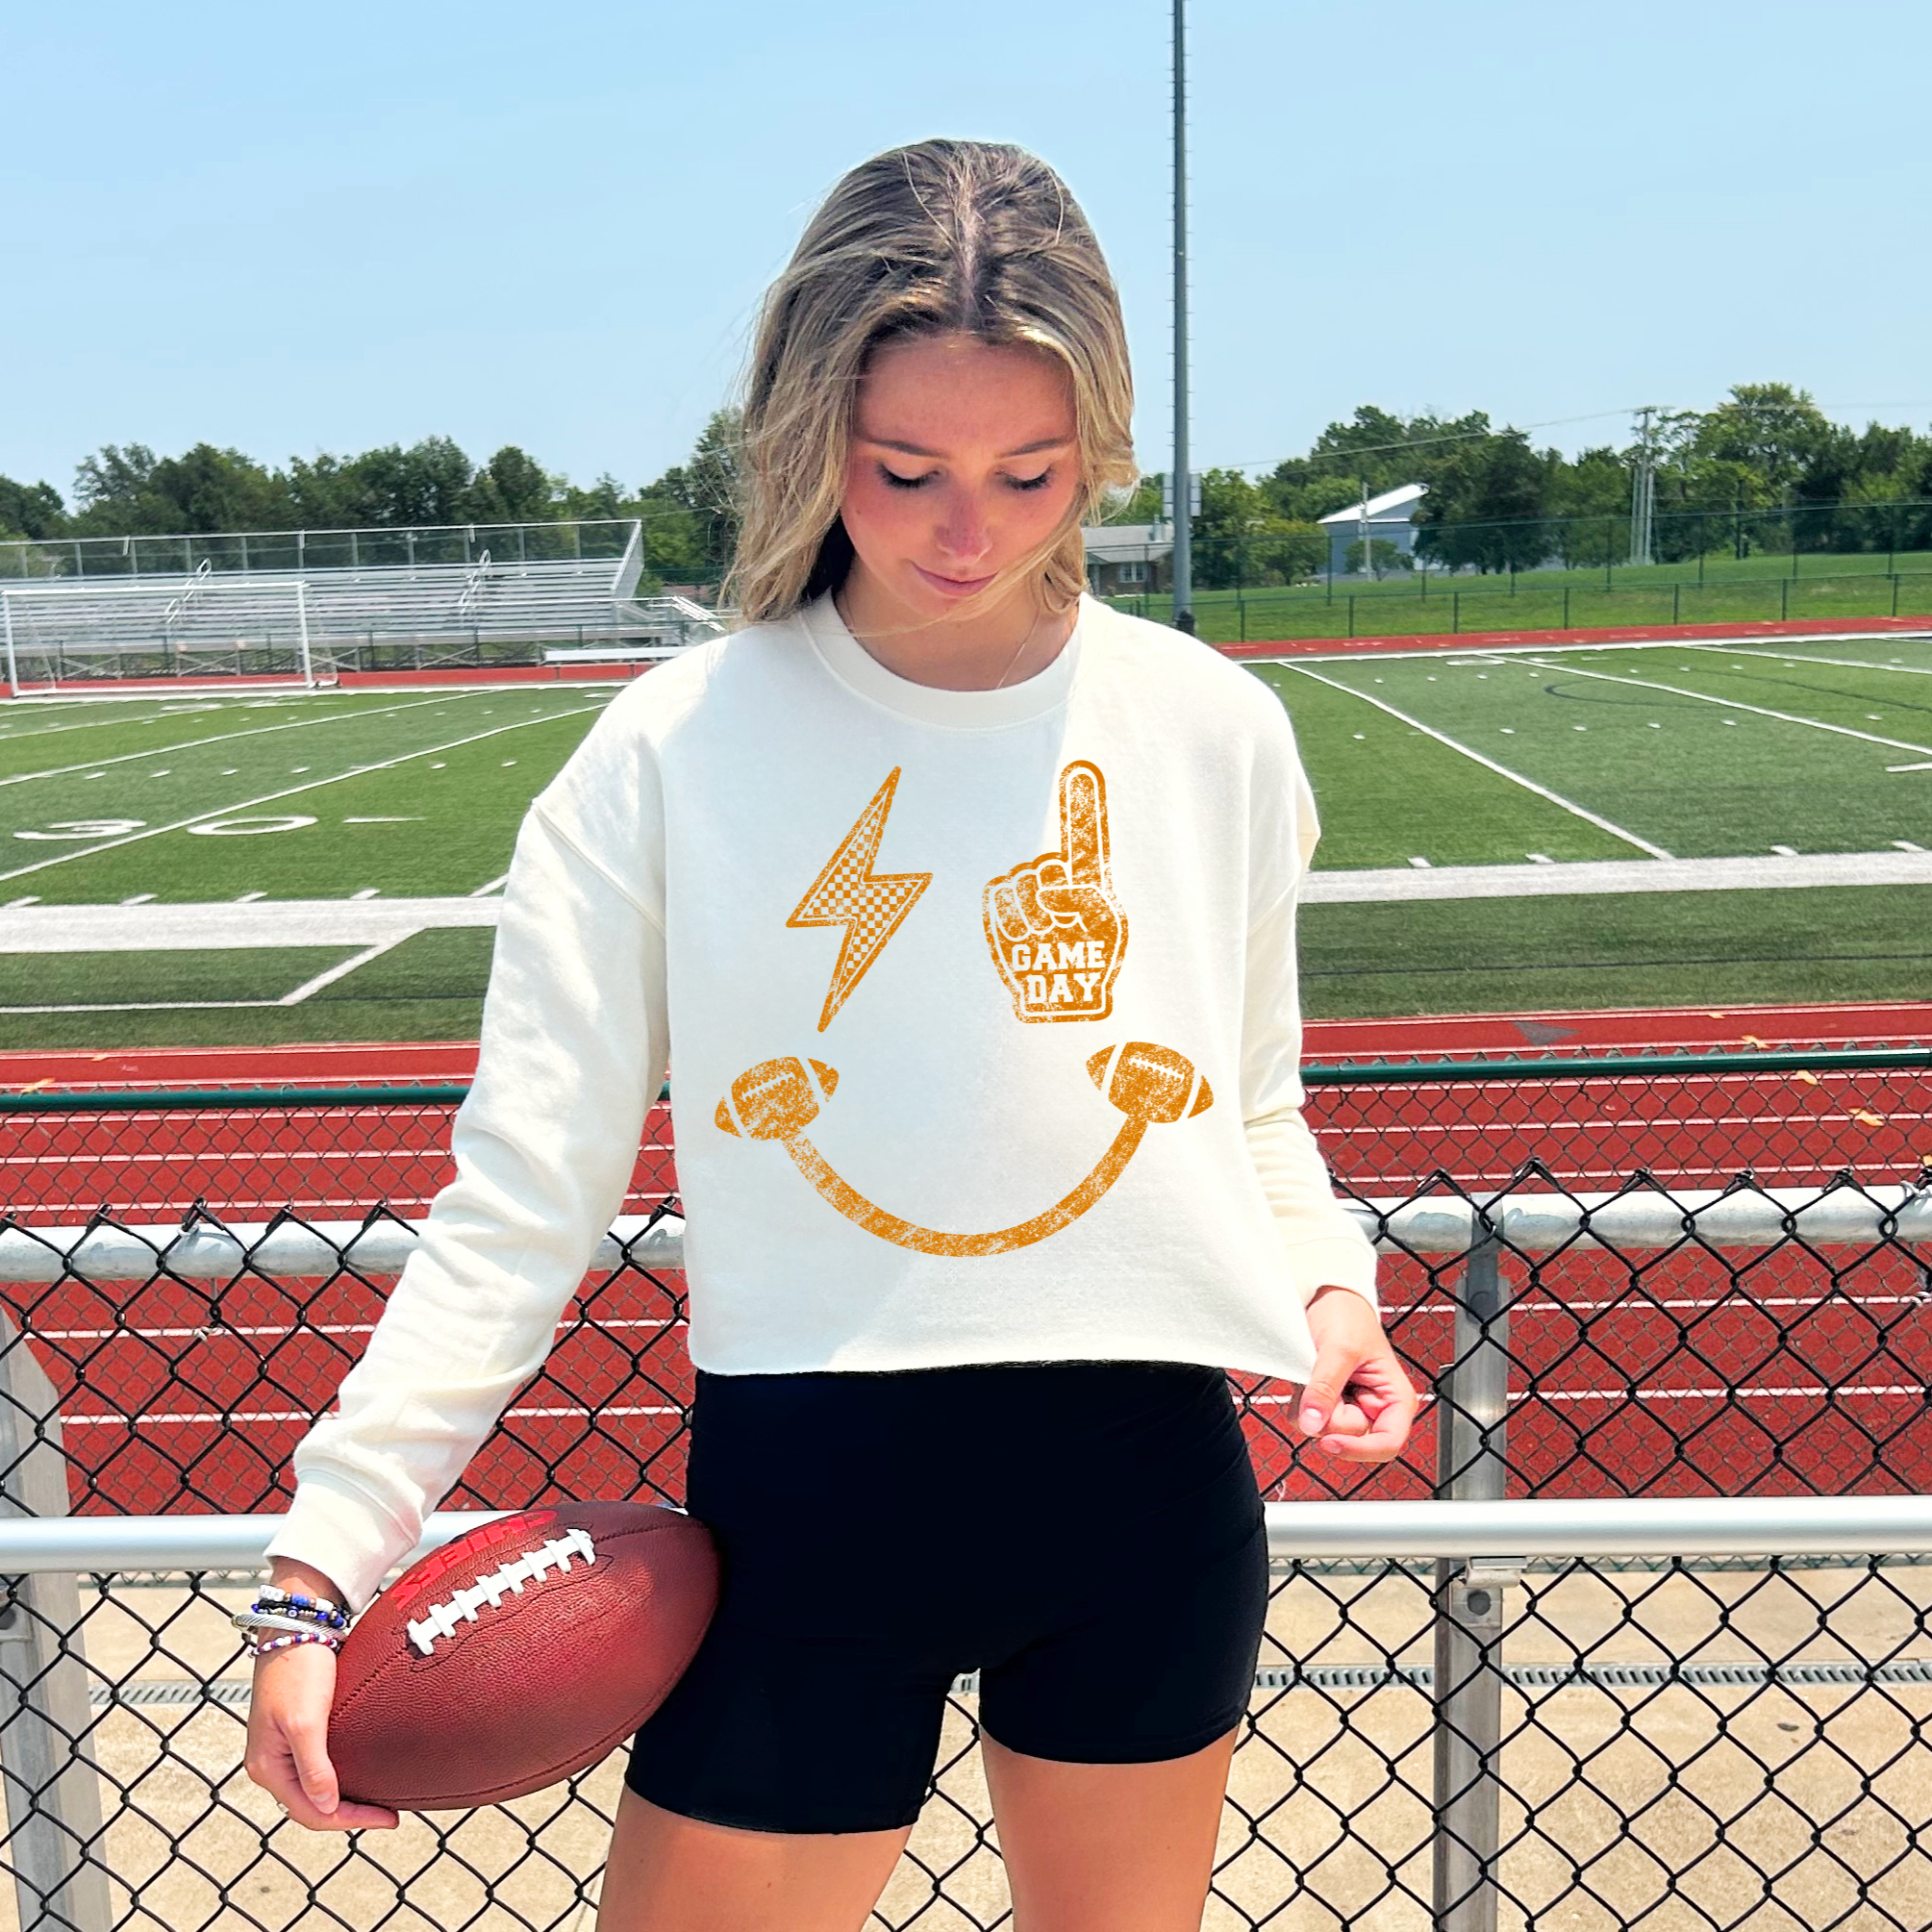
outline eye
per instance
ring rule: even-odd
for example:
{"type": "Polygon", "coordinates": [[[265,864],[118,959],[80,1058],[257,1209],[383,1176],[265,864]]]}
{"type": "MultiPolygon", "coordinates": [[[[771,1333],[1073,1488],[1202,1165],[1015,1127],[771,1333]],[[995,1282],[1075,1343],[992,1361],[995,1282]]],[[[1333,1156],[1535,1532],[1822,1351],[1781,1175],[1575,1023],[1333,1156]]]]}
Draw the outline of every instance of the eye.
{"type": "Polygon", "coordinates": [[[1010,488],[1017,491],[1028,492],[1044,489],[1051,481],[1054,473],[1051,467],[1031,478],[1008,477],[1006,480],[1010,488]]]}
{"type": "Polygon", "coordinates": [[[878,467],[881,480],[891,488],[908,490],[917,489],[925,485],[936,472],[927,472],[917,476],[911,477],[900,475],[882,464],[878,467]]]}

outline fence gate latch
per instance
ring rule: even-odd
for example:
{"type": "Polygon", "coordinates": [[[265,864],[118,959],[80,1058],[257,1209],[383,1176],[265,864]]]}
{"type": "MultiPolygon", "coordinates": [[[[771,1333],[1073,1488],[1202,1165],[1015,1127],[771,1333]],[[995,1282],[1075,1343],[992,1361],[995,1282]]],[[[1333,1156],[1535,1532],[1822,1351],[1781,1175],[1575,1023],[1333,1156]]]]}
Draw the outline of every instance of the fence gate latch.
{"type": "Polygon", "coordinates": [[[1520,1582],[1524,1567],[1523,1558],[1479,1558],[1467,1561],[1447,1582],[1447,1607],[1452,1617],[1463,1625],[1499,1629],[1502,1621],[1505,1591],[1520,1582]]]}

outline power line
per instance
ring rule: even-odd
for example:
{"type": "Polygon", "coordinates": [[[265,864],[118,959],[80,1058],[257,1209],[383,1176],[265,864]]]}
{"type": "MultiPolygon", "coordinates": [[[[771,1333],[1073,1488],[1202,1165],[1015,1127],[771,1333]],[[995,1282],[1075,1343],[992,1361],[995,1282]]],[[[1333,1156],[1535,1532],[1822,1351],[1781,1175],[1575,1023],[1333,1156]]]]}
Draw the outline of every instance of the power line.
{"type": "Polygon", "coordinates": [[[1776,403],[1749,403],[1728,400],[1704,410],[1655,405],[1623,407],[1521,424],[1416,438],[1375,445],[1356,445],[1331,450],[1313,450],[1302,456],[1223,464],[1217,467],[1233,471],[1273,470],[1286,462],[1312,464],[1351,461],[1357,457],[1510,435],[1524,435],[1540,429],[1623,416],[1635,416],[1647,408],[1661,418],[1749,414],[1781,414],[1807,407],[1822,413],[1870,408],[1932,408],[1932,399],[1892,399],[1880,401],[1822,403],[1805,400],[1776,403]]]}

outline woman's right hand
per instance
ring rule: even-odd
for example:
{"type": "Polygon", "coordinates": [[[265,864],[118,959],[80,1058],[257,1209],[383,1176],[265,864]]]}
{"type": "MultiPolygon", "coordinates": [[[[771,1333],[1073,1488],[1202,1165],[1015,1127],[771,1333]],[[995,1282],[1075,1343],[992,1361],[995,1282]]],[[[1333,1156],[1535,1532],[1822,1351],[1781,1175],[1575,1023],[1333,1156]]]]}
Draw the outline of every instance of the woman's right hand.
{"type": "MultiPolygon", "coordinates": [[[[336,1653],[324,1643],[303,1643],[258,1658],[255,1663],[244,1768],[251,1780],[269,1794],[292,1820],[312,1830],[387,1829],[397,1826],[397,1814],[382,1807],[341,1799],[336,1774],[327,1753],[327,1735],[336,1681],[336,1653]]],[[[336,1591],[316,1575],[285,1577],[277,1565],[277,1584],[336,1598],[336,1591]]]]}

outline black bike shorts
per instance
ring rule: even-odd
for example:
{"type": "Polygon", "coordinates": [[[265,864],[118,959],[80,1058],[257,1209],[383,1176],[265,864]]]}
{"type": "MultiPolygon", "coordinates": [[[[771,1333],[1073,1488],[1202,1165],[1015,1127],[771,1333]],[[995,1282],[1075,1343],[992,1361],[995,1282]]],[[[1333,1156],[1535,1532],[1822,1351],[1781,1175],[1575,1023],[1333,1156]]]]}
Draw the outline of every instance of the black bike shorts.
{"type": "Polygon", "coordinates": [[[913,1823],[930,1785],[947,1693],[956,1675],[977,1669],[982,1727],[1013,1751],[1064,1762],[1124,1764],[1178,1759],[1232,1731],[1248,1703],[1267,1602],[1267,1551],[1258,1491],[1224,1375],[1217,1370],[1156,1363],[1048,1363],[880,1373],[699,1376],[691,1425],[688,1507],[716,1534],[724,1564],[719,1612],[687,1674],[636,1740],[626,1782],[645,1799],[675,1814],[736,1827],[789,1833],[838,1833],[899,1828],[913,1823]]]}

